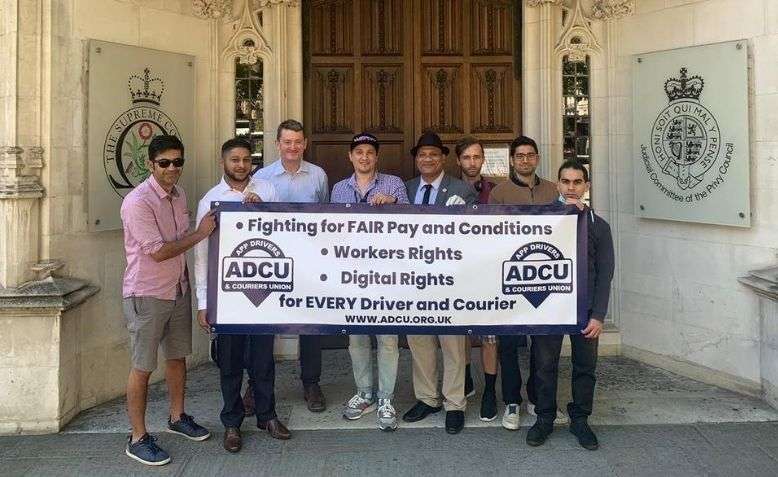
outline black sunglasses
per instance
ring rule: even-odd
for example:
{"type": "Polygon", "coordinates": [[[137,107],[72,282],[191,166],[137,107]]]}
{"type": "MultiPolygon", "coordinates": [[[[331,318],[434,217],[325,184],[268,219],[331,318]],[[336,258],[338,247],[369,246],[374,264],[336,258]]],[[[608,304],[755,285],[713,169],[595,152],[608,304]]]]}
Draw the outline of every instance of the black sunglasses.
{"type": "Polygon", "coordinates": [[[176,158],[178,159],[171,160],[167,159],[157,160],[152,159],[151,161],[158,165],[164,169],[168,168],[171,164],[178,168],[183,167],[185,160],[184,158],[176,158]]]}

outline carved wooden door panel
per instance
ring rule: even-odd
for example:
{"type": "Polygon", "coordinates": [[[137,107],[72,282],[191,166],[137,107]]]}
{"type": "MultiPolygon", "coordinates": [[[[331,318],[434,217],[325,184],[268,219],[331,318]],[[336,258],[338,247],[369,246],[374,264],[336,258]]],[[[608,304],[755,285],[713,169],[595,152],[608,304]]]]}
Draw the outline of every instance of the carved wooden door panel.
{"type": "Polygon", "coordinates": [[[348,146],[353,135],[366,130],[380,139],[380,167],[383,172],[408,177],[412,174],[413,166],[407,160],[409,144],[414,134],[412,123],[412,80],[414,72],[412,55],[410,2],[406,0],[316,0],[307,2],[304,14],[306,36],[305,123],[310,143],[307,155],[310,161],[322,166],[328,174],[330,186],[351,174],[352,168],[347,158],[348,146]]]}
{"type": "Polygon", "coordinates": [[[348,145],[352,136],[363,130],[375,134],[381,142],[380,170],[408,179],[416,174],[409,151],[420,134],[427,129],[435,130],[452,149],[447,168],[457,174],[452,145],[463,135],[472,134],[489,143],[507,144],[521,131],[521,87],[515,59],[520,48],[520,33],[517,28],[520,5],[516,0],[309,0],[304,3],[305,101],[305,123],[310,143],[306,157],[327,170],[331,185],[349,175],[352,169],[347,159],[348,145]]]}
{"type": "Polygon", "coordinates": [[[415,39],[414,59],[415,73],[414,128],[417,134],[426,129],[435,130],[451,150],[447,164],[447,171],[458,175],[453,145],[464,135],[473,135],[488,143],[509,144],[521,129],[521,85],[514,61],[520,48],[520,31],[514,27],[519,22],[515,8],[521,8],[519,3],[511,0],[414,0],[414,12],[418,12],[415,39]]]}

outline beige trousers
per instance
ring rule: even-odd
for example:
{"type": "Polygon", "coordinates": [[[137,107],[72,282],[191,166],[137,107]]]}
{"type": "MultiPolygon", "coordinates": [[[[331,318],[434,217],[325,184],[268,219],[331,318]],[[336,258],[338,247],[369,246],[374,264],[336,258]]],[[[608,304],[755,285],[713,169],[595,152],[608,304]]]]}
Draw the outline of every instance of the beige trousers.
{"type": "Polygon", "coordinates": [[[437,354],[437,343],[439,340],[443,358],[443,379],[442,388],[443,404],[446,411],[464,411],[466,406],[466,400],[464,392],[464,379],[466,360],[466,336],[442,335],[414,335],[406,337],[412,354],[413,368],[413,381],[415,397],[420,401],[430,406],[437,407],[441,405],[441,396],[438,391],[437,354]]]}

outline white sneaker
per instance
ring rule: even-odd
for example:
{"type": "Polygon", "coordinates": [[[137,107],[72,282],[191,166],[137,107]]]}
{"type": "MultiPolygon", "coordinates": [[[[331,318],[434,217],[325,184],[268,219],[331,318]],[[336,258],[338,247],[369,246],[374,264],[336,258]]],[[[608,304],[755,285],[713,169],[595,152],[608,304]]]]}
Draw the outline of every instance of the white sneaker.
{"type": "Polygon", "coordinates": [[[510,404],[506,405],[504,414],[502,420],[502,424],[505,429],[512,430],[518,430],[520,425],[520,419],[519,404],[510,404]]]}
{"type": "Polygon", "coordinates": [[[343,417],[348,420],[355,420],[360,418],[364,415],[376,409],[376,401],[370,396],[359,393],[356,393],[345,405],[343,411],[343,417]]]}
{"type": "MultiPolygon", "coordinates": [[[[557,408],[556,417],[554,421],[555,424],[561,425],[569,423],[569,418],[567,414],[561,409],[557,408]]],[[[528,402],[527,405],[527,413],[533,416],[536,416],[535,409],[535,405],[528,402]]]]}
{"type": "Polygon", "coordinates": [[[397,421],[396,412],[389,399],[379,399],[379,405],[377,415],[377,420],[378,428],[383,431],[392,431],[396,430],[398,426],[397,421]]]}

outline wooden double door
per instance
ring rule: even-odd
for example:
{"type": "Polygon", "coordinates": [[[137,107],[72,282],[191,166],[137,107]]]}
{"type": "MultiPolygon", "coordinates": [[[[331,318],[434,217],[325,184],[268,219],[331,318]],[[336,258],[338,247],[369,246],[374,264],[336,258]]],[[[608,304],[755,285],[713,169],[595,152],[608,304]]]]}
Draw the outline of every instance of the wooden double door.
{"type": "Polygon", "coordinates": [[[452,147],[463,135],[474,135],[488,143],[507,144],[519,133],[521,126],[520,44],[521,6],[517,0],[306,0],[304,4],[304,121],[309,142],[307,159],[325,168],[331,185],[352,173],[347,156],[352,135],[365,131],[376,135],[381,143],[380,170],[408,179],[416,174],[410,150],[424,130],[434,130],[452,150],[446,166],[450,172],[458,173],[452,147]]]}

